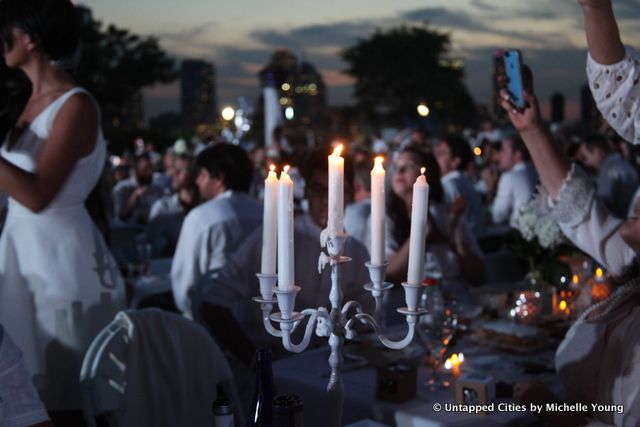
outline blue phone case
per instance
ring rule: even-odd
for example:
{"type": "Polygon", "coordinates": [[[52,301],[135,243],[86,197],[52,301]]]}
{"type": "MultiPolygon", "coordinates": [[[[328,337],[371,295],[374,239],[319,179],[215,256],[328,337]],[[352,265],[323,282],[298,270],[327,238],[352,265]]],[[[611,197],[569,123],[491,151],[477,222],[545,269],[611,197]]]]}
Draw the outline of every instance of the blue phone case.
{"type": "Polygon", "coordinates": [[[504,51],[503,57],[504,59],[505,73],[508,79],[508,84],[507,88],[511,98],[511,100],[516,107],[524,109],[526,105],[523,94],[523,83],[521,70],[522,64],[520,51],[515,49],[508,49],[504,51]]]}

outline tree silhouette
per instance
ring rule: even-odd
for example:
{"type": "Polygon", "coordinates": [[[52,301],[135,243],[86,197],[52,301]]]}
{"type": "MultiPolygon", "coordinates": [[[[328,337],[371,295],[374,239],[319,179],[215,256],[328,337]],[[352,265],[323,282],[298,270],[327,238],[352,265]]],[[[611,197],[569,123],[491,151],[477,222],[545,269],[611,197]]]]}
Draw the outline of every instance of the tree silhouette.
{"type": "MultiPolygon", "coordinates": [[[[152,36],[144,38],[110,24],[104,31],[100,22],[91,19],[81,21],[80,36],[81,43],[79,61],[72,73],[78,84],[91,92],[96,98],[101,109],[105,135],[119,146],[126,141],[113,141],[113,136],[126,135],[128,130],[137,131],[136,124],[129,119],[135,115],[131,107],[142,100],[141,89],[156,83],[169,83],[177,77],[173,59],[169,58],[152,36]]],[[[7,127],[16,120],[31,92],[30,84],[21,71],[8,69],[0,59],[0,137],[6,133],[7,127]]]]}
{"type": "Polygon", "coordinates": [[[475,110],[475,105],[463,82],[463,69],[449,66],[442,62],[449,50],[450,40],[448,34],[438,32],[430,29],[425,25],[409,27],[404,26],[386,31],[377,30],[369,39],[362,40],[342,53],[342,57],[348,64],[348,69],[344,72],[356,78],[355,93],[358,108],[373,122],[396,125],[405,125],[409,122],[418,120],[416,108],[420,102],[426,102],[439,128],[452,124],[464,124],[472,118],[475,110]]]}
{"type": "Polygon", "coordinates": [[[106,133],[115,128],[136,126],[128,120],[136,113],[132,109],[134,104],[142,99],[141,94],[142,88],[158,83],[169,83],[177,77],[173,59],[169,58],[160,47],[157,40],[152,37],[143,38],[131,33],[127,30],[110,25],[102,32],[100,22],[93,21],[88,25],[84,25],[81,34],[82,45],[81,52],[81,59],[74,73],[75,79],[95,96],[101,107],[104,119],[103,123],[106,133]]]}

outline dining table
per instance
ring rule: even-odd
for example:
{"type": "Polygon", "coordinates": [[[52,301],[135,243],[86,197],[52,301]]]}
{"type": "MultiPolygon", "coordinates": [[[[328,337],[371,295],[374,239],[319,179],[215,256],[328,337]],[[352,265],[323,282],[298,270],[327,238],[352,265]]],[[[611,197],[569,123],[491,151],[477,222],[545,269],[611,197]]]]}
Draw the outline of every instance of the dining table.
{"type": "MultiPolygon", "coordinates": [[[[433,368],[425,362],[428,345],[416,335],[412,343],[403,350],[393,351],[376,344],[375,335],[365,335],[353,341],[345,341],[343,351],[342,381],[344,385],[343,426],[361,420],[369,420],[389,426],[408,427],[437,426],[480,426],[535,425],[541,422],[535,415],[515,406],[511,394],[512,386],[518,382],[539,381],[546,384],[559,395],[563,393],[554,365],[555,350],[560,341],[559,337],[549,337],[534,348],[528,349],[498,345],[478,338],[478,334],[473,332],[485,323],[489,324],[497,320],[474,319],[474,326],[461,334],[446,354],[464,353],[464,361],[461,366],[461,374],[474,374],[492,378],[496,391],[495,410],[482,414],[471,414],[460,411],[447,411],[447,404],[455,404],[456,377],[439,367],[440,375],[451,381],[451,386],[445,389],[434,389],[425,385],[433,368]],[[400,404],[377,398],[377,376],[382,371],[375,359],[363,357],[362,347],[369,356],[374,349],[387,356],[389,361],[413,363],[416,368],[416,396],[400,404]]],[[[328,361],[330,350],[325,344],[273,362],[273,372],[278,392],[299,395],[304,401],[304,423],[305,427],[326,426],[329,412],[326,393],[330,370],[328,361]]],[[[385,331],[388,336],[403,336],[406,332],[406,325],[397,324],[385,331]]],[[[539,334],[548,334],[541,328],[539,334]]],[[[496,322],[512,322],[504,319],[496,322]]],[[[535,326],[524,326],[535,330],[535,326]]]]}

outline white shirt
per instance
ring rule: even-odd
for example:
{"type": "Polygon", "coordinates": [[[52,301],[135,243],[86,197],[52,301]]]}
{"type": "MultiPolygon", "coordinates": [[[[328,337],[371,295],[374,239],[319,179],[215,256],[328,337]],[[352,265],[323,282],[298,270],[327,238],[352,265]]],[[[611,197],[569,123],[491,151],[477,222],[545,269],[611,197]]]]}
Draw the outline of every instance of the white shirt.
{"type": "Polygon", "coordinates": [[[484,228],[484,207],[480,194],[468,178],[458,170],[454,170],[443,176],[441,180],[445,194],[446,201],[449,206],[459,197],[463,198],[466,206],[465,213],[466,222],[468,226],[472,231],[475,236],[480,235],[484,228]]]}
{"type": "Polygon", "coordinates": [[[512,220],[517,214],[520,207],[529,200],[534,193],[538,179],[535,169],[530,165],[523,162],[519,162],[510,170],[502,173],[499,180],[495,199],[491,207],[492,219],[495,224],[501,224],[512,220]]]}
{"type": "Polygon", "coordinates": [[[155,201],[152,205],[149,214],[148,221],[151,222],[155,218],[162,215],[184,213],[184,208],[180,202],[178,194],[164,196],[155,201]]]}
{"type": "Polygon", "coordinates": [[[191,210],[185,219],[181,230],[172,265],[171,274],[173,292],[176,305],[183,313],[190,315],[189,291],[207,271],[222,268],[229,260],[230,254],[237,249],[248,236],[261,224],[263,211],[260,203],[247,194],[239,192],[227,191],[191,210]]]}
{"type": "Polygon", "coordinates": [[[346,206],[344,214],[344,227],[347,234],[360,242],[368,248],[368,243],[370,240],[370,230],[371,200],[364,200],[364,201],[352,203],[346,206]]]}
{"type": "Polygon", "coordinates": [[[640,85],[636,83],[640,77],[640,54],[630,46],[625,46],[625,58],[618,63],[610,65],[603,65],[596,62],[588,54],[586,70],[590,88],[597,106],[605,119],[622,138],[634,144],[640,144],[640,107],[640,85]]]}

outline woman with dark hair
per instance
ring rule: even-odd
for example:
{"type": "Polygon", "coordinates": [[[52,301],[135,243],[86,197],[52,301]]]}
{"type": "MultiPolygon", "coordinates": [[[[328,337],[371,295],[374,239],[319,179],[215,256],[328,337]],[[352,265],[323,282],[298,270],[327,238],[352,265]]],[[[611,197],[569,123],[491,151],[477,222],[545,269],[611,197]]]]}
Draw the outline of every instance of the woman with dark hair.
{"type": "Polygon", "coordinates": [[[450,207],[445,204],[439,166],[434,156],[415,146],[407,146],[394,157],[391,179],[391,189],[387,200],[388,208],[389,224],[386,241],[386,251],[389,262],[387,273],[388,279],[397,283],[406,279],[409,249],[410,218],[413,187],[414,182],[419,175],[421,167],[425,167],[427,179],[430,187],[429,194],[429,228],[426,245],[427,253],[431,252],[441,268],[446,286],[461,281],[473,284],[481,283],[484,270],[480,251],[471,233],[460,219],[465,207],[461,198],[457,199],[450,207]]]}
{"type": "Polygon", "coordinates": [[[0,44],[7,67],[24,72],[31,84],[31,94],[24,108],[12,125],[0,150],[0,187],[10,195],[9,212],[0,242],[0,320],[23,351],[26,363],[43,400],[50,411],[71,411],[80,409],[79,371],[84,353],[97,332],[110,321],[118,310],[124,307],[124,286],[112,256],[84,206],[85,200],[98,181],[105,162],[106,146],[100,127],[99,109],[91,95],[77,86],[69,74],[58,65],[75,54],[78,43],[76,10],[70,0],[1,0],[0,5],[0,44]]]}

